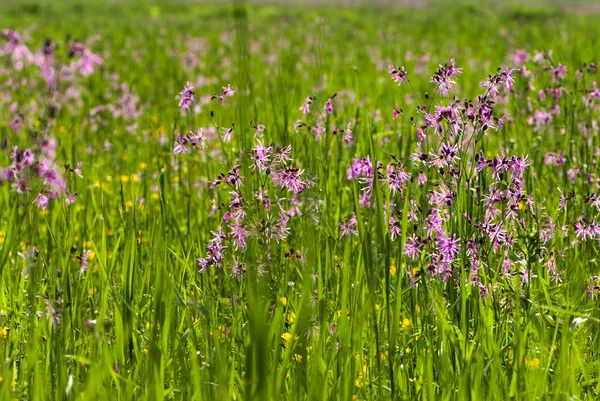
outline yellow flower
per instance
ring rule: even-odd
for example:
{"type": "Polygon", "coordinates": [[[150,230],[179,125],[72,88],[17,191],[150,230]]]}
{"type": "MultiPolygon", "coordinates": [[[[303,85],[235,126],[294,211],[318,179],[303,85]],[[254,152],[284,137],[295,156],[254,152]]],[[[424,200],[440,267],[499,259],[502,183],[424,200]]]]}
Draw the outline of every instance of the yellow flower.
{"type": "Polygon", "coordinates": [[[397,268],[395,258],[392,258],[391,260],[390,267],[389,271],[392,276],[396,274],[397,270],[397,268]]]}
{"type": "Polygon", "coordinates": [[[402,325],[404,328],[408,328],[412,326],[412,322],[408,319],[406,318],[404,318],[402,322],[402,325]]]}
{"type": "Polygon", "coordinates": [[[302,358],[303,358],[301,354],[295,353],[294,356],[294,360],[298,362],[302,362],[302,358]]]}
{"type": "Polygon", "coordinates": [[[288,312],[287,320],[289,324],[293,324],[295,322],[296,314],[294,312],[290,312],[289,314],[288,312]]]}
{"type": "Polygon", "coordinates": [[[120,177],[122,182],[125,183],[129,182],[129,176],[127,175],[121,175],[121,177],[120,177]]]}
{"type": "Polygon", "coordinates": [[[284,307],[287,306],[287,301],[286,297],[282,297],[281,296],[280,301],[284,307]]]}
{"type": "MultiPolygon", "coordinates": [[[[291,333],[286,333],[288,332],[281,334],[281,338],[288,342],[290,341],[292,337],[291,333]]],[[[294,340],[298,340],[299,338],[299,336],[295,335],[294,338],[294,340]]]]}
{"type": "Polygon", "coordinates": [[[364,385],[362,380],[358,379],[357,378],[354,382],[355,387],[360,388],[364,387],[362,386],[364,385]]]}
{"type": "Polygon", "coordinates": [[[525,357],[525,364],[528,369],[534,370],[539,368],[540,362],[539,358],[536,357],[532,359],[525,357]]]}
{"type": "Polygon", "coordinates": [[[4,338],[7,338],[9,328],[5,326],[4,327],[0,327],[0,336],[4,338]]]}

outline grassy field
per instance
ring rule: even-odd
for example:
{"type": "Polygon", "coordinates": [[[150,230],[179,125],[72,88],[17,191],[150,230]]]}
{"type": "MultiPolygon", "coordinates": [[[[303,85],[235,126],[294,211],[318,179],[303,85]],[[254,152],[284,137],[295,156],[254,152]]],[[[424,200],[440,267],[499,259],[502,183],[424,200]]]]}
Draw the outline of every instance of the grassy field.
{"type": "Polygon", "coordinates": [[[528,6],[432,2],[426,7],[338,6],[209,5],[180,2],[49,2],[0,5],[0,148],[0,400],[594,400],[598,398],[600,373],[599,247],[600,163],[598,63],[600,58],[600,14],[539,3],[528,6]]]}

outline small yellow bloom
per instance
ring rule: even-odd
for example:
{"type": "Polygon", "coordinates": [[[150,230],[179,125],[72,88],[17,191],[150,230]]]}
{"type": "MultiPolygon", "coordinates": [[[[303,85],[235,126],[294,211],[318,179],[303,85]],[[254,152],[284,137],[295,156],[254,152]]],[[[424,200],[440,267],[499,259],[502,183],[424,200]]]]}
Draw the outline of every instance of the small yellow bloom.
{"type": "Polygon", "coordinates": [[[295,353],[294,356],[294,360],[298,362],[302,362],[303,357],[302,356],[301,354],[295,353]]]}
{"type": "Polygon", "coordinates": [[[120,177],[122,182],[125,183],[129,182],[129,176],[127,175],[123,175],[120,177]]]}
{"type": "Polygon", "coordinates": [[[296,314],[293,312],[289,312],[287,316],[287,320],[289,324],[293,324],[294,323],[296,318],[296,314]]]}
{"type": "Polygon", "coordinates": [[[357,378],[354,382],[355,387],[360,388],[362,388],[364,384],[362,380],[358,379],[357,378]]]}
{"type": "Polygon", "coordinates": [[[8,327],[4,326],[6,327],[0,327],[0,336],[4,338],[7,338],[8,332],[8,327]]]}
{"type": "Polygon", "coordinates": [[[531,359],[527,357],[525,357],[525,364],[528,369],[533,370],[538,369],[540,364],[540,362],[539,358],[536,357],[531,359]]]}
{"type": "Polygon", "coordinates": [[[404,318],[402,322],[402,325],[404,328],[408,328],[412,326],[412,322],[408,319],[406,318],[404,318]]]}
{"type": "Polygon", "coordinates": [[[282,297],[279,299],[281,303],[284,307],[287,306],[287,301],[286,297],[282,297]]]}
{"type": "MultiPolygon", "coordinates": [[[[292,337],[291,333],[286,333],[288,332],[281,334],[281,338],[288,342],[292,339],[292,337]]],[[[298,340],[299,338],[299,336],[295,335],[294,338],[294,340],[298,340]]]]}

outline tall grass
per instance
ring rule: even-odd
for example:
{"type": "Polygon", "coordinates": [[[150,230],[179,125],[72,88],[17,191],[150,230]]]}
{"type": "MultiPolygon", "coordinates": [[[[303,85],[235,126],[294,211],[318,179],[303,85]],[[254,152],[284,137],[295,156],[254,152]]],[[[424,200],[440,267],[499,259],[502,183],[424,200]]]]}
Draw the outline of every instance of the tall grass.
{"type": "Polygon", "coordinates": [[[5,6],[0,26],[14,30],[33,52],[51,37],[57,80],[48,79],[31,59],[18,66],[12,49],[0,47],[0,133],[2,140],[0,203],[0,399],[363,400],[390,399],[591,400],[597,398],[599,334],[598,288],[598,118],[597,76],[599,17],[512,5],[493,10],[473,5],[422,9],[249,6],[243,3],[217,6],[165,2],[116,4],[51,2],[5,6]],[[462,131],[438,113],[439,130],[426,119],[440,107],[452,107],[462,131]],[[434,164],[443,143],[457,147],[457,157],[446,165],[434,164]],[[447,62],[441,73],[456,81],[446,95],[430,77],[447,62]],[[195,88],[188,110],[179,106],[176,97],[189,80],[195,88]],[[500,72],[514,76],[514,85],[497,82],[486,89],[479,84],[500,72]],[[80,65],[88,51],[102,58],[89,74],[80,65]],[[388,65],[405,67],[408,79],[392,79],[388,65]],[[434,208],[444,220],[426,235],[434,208]],[[450,259],[444,241],[455,238],[459,247],[450,259]],[[232,233],[236,223],[246,232],[243,246],[232,233]],[[392,191],[397,170],[411,175],[392,191]],[[486,120],[481,105],[489,99],[494,119],[486,120]],[[23,161],[26,148],[35,154],[31,166],[23,161]],[[452,57],[462,74],[448,73],[452,57]],[[493,202],[487,201],[495,189],[505,195],[493,202]],[[309,115],[299,109],[311,95],[309,115]],[[412,255],[415,236],[425,243],[412,255]],[[257,155],[269,148],[267,159],[260,165],[257,155]],[[477,105],[478,115],[470,119],[469,104],[477,105]],[[436,203],[433,198],[446,187],[446,197],[436,203]],[[411,157],[419,147],[428,158],[411,157]],[[522,173],[513,165],[529,160],[522,173]],[[496,226],[507,232],[491,235],[496,226]]]}

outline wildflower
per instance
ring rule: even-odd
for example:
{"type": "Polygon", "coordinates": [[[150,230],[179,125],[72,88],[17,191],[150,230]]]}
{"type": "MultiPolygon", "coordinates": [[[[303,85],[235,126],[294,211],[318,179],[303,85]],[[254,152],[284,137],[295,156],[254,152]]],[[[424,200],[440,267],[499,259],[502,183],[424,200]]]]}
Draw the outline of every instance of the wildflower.
{"type": "Polygon", "coordinates": [[[72,46],[70,51],[70,55],[73,56],[80,53],[81,57],[77,61],[72,64],[73,70],[79,70],[84,76],[88,76],[92,74],[94,70],[94,65],[103,65],[103,59],[99,56],[93,53],[87,48],[81,44],[76,42],[72,46]]]}
{"type": "Polygon", "coordinates": [[[566,77],[567,67],[560,63],[556,66],[558,67],[551,69],[553,82],[556,82],[565,78],[566,77]]]}
{"type": "Polygon", "coordinates": [[[223,250],[224,252],[225,246],[222,244],[226,237],[223,231],[220,229],[215,232],[210,233],[214,235],[207,245],[207,254],[205,258],[198,258],[197,260],[201,268],[199,273],[204,273],[208,266],[215,266],[220,268],[224,257],[223,250]]]}
{"type": "Polygon", "coordinates": [[[392,241],[396,241],[394,240],[401,235],[401,221],[393,217],[390,217],[388,221],[389,223],[389,229],[390,237],[392,241]]]}
{"type": "Polygon", "coordinates": [[[456,75],[460,75],[463,69],[455,67],[454,59],[451,59],[450,66],[448,64],[440,65],[439,68],[431,79],[431,82],[436,83],[441,94],[446,94],[450,92],[452,84],[456,84],[451,78],[456,75]]]}
{"type": "Polygon", "coordinates": [[[276,180],[279,185],[283,188],[285,188],[294,193],[297,194],[303,191],[306,184],[306,182],[301,179],[301,176],[304,171],[299,169],[289,167],[291,168],[286,168],[278,172],[276,180]]]}
{"type": "Polygon", "coordinates": [[[0,55],[5,54],[11,54],[11,61],[16,70],[21,70],[25,65],[33,62],[34,58],[32,53],[24,43],[24,38],[15,31],[7,29],[7,30],[2,31],[2,35],[6,41],[4,48],[0,55]]]}
{"type": "Polygon", "coordinates": [[[407,73],[402,65],[402,67],[394,67],[391,63],[388,67],[388,69],[389,73],[393,81],[398,83],[398,85],[402,84],[404,81],[408,80],[407,73]]]}
{"type": "Polygon", "coordinates": [[[222,95],[226,97],[230,97],[234,95],[235,93],[235,92],[231,86],[232,85],[228,84],[227,87],[223,87],[222,90],[222,95]]]}
{"type": "Polygon", "coordinates": [[[312,130],[315,134],[315,140],[320,140],[323,135],[324,135],[326,131],[326,127],[319,121],[312,127],[312,130]]]}
{"type": "Polygon", "coordinates": [[[272,148],[272,146],[266,147],[258,140],[255,146],[251,151],[253,158],[252,169],[256,168],[260,171],[266,171],[269,165],[270,161],[270,155],[272,148]]]}
{"type": "Polygon", "coordinates": [[[84,178],[81,171],[82,161],[78,162],[76,168],[74,169],[73,170],[74,173],[81,178],[84,178]]]}
{"type": "Polygon", "coordinates": [[[45,210],[47,207],[49,202],[49,198],[45,195],[43,194],[39,194],[35,201],[35,202],[40,209],[45,210]]]}
{"type": "Polygon", "coordinates": [[[255,129],[254,137],[256,138],[261,137],[263,133],[265,130],[265,126],[260,124],[259,124],[254,127],[255,129]]]}
{"type": "Polygon", "coordinates": [[[230,223],[231,237],[233,240],[234,246],[236,250],[241,249],[246,249],[246,237],[248,232],[244,226],[235,219],[231,225],[230,223]]]}
{"type": "Polygon", "coordinates": [[[354,212],[352,212],[349,218],[345,222],[341,220],[337,222],[341,230],[340,238],[354,236],[359,234],[356,228],[358,223],[354,212]]]}
{"type": "Polygon", "coordinates": [[[183,89],[176,98],[180,100],[179,103],[179,107],[183,110],[190,110],[190,105],[196,101],[195,94],[193,90],[194,88],[192,84],[188,81],[183,89]]]}
{"type": "Polygon", "coordinates": [[[60,306],[61,302],[58,300],[53,301],[55,302],[50,301],[50,300],[47,295],[44,297],[44,301],[46,305],[46,316],[50,319],[52,326],[53,326],[57,327],[61,320],[60,312],[58,311],[56,307],[60,306]]]}
{"type": "Polygon", "coordinates": [[[445,260],[453,260],[458,254],[460,247],[459,241],[454,233],[451,237],[447,237],[444,235],[438,237],[436,241],[441,255],[447,259],[445,260]]]}
{"type": "Polygon", "coordinates": [[[405,172],[402,164],[394,162],[395,163],[390,163],[387,167],[387,176],[384,180],[387,184],[391,195],[393,196],[398,192],[402,193],[406,186],[407,181],[411,180],[411,175],[405,172]]]}
{"type": "Polygon", "coordinates": [[[353,133],[351,129],[351,123],[348,123],[346,129],[342,132],[344,132],[344,141],[347,143],[345,144],[349,144],[352,142],[353,138],[353,133]]]}
{"type": "Polygon", "coordinates": [[[77,257],[77,258],[81,263],[80,273],[85,273],[88,267],[88,258],[89,260],[92,253],[92,251],[88,250],[86,250],[82,255],[77,257]]]}
{"type": "Polygon", "coordinates": [[[223,134],[223,140],[226,142],[231,142],[231,141],[233,137],[233,132],[235,128],[235,125],[231,125],[233,126],[229,128],[222,128],[223,134]]]}
{"type": "Polygon", "coordinates": [[[233,89],[230,84],[226,87],[222,87],[222,90],[220,95],[214,94],[210,98],[211,101],[216,99],[222,105],[224,104],[225,98],[226,97],[231,97],[236,93],[233,89]]]}
{"type": "Polygon", "coordinates": [[[425,245],[425,241],[423,241],[417,236],[413,234],[411,237],[409,237],[405,245],[404,254],[409,258],[413,260],[417,258],[419,255],[421,248],[425,245]]]}
{"type": "Polygon", "coordinates": [[[175,146],[173,149],[173,153],[176,154],[184,154],[188,152],[188,148],[186,146],[187,141],[186,140],[185,136],[182,138],[179,133],[176,135],[175,146]]]}
{"type": "Polygon", "coordinates": [[[76,201],[76,197],[77,193],[71,194],[71,193],[67,191],[65,201],[69,206],[75,203],[76,201]]]}
{"type": "Polygon", "coordinates": [[[314,98],[310,96],[308,96],[307,98],[306,96],[305,103],[298,109],[300,110],[304,113],[302,114],[309,114],[310,112],[310,105],[314,102],[314,98]]]}
{"type": "Polygon", "coordinates": [[[336,96],[335,94],[330,98],[328,99],[324,107],[324,111],[328,114],[332,114],[333,109],[332,104],[332,99],[336,96]]]}

